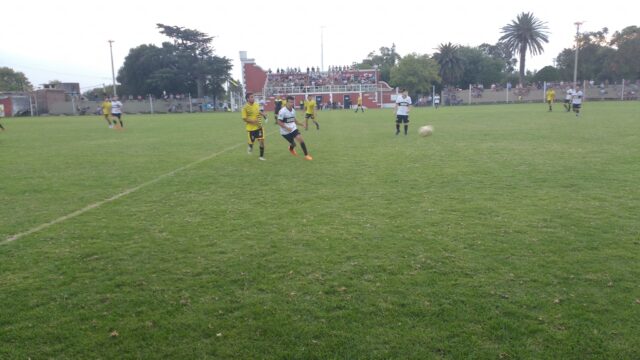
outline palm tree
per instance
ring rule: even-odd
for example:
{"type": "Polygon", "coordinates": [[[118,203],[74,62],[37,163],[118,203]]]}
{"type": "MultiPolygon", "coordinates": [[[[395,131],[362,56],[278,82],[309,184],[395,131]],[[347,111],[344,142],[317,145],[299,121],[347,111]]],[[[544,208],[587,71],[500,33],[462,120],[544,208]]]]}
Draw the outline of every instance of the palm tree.
{"type": "Polygon", "coordinates": [[[501,28],[503,35],[499,41],[504,41],[508,48],[515,53],[520,54],[519,81],[523,85],[525,70],[525,57],[528,50],[533,56],[543,52],[543,47],[542,43],[548,43],[548,28],[545,22],[540,21],[531,13],[523,13],[517,16],[516,20],[506,25],[501,28]]]}
{"type": "Polygon", "coordinates": [[[455,85],[460,78],[464,70],[463,61],[459,54],[459,45],[455,45],[450,42],[446,44],[442,43],[437,48],[438,52],[434,53],[433,57],[440,66],[439,74],[442,79],[444,84],[449,85],[455,85]]]}

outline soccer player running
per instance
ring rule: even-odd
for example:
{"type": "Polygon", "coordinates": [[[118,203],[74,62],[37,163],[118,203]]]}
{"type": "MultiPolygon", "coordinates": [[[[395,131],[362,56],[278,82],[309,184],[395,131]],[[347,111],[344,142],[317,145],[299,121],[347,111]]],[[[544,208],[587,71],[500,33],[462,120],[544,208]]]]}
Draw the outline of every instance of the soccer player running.
{"type": "Polygon", "coordinates": [[[262,127],[262,119],[266,119],[266,116],[263,111],[255,100],[253,93],[247,93],[246,96],[247,103],[243,106],[241,114],[242,114],[242,118],[246,125],[245,125],[248,137],[248,154],[251,154],[253,150],[253,146],[256,140],[259,142],[260,148],[260,153],[259,160],[265,161],[264,154],[265,149],[264,140],[264,131],[262,127]]]}
{"type": "Polygon", "coordinates": [[[571,110],[571,103],[573,96],[574,91],[573,90],[570,86],[566,91],[564,103],[564,105],[566,112],[570,112],[571,110]]]}
{"type": "Polygon", "coordinates": [[[436,94],[433,99],[433,104],[436,110],[437,109],[438,109],[440,105],[440,96],[437,94],[436,94]]]}
{"type": "Polygon", "coordinates": [[[356,114],[360,109],[363,113],[364,111],[364,109],[362,105],[362,95],[360,94],[357,100],[357,106],[355,112],[356,114]]]}
{"type": "Polygon", "coordinates": [[[575,91],[573,91],[572,100],[572,108],[575,113],[576,117],[578,117],[580,112],[582,102],[583,98],[583,92],[581,91],[579,86],[576,86],[575,91]]]}
{"type": "Polygon", "coordinates": [[[103,115],[109,127],[109,128],[113,128],[113,124],[111,122],[110,118],[112,106],[112,104],[110,99],[107,95],[101,105],[103,115]]]}
{"type": "Polygon", "coordinates": [[[317,115],[316,108],[317,105],[315,100],[312,97],[312,95],[308,95],[304,105],[306,110],[305,113],[305,130],[308,130],[308,121],[310,117],[316,126],[317,130],[319,130],[319,124],[316,120],[317,115]]]}
{"type": "Polygon", "coordinates": [[[286,106],[279,111],[277,123],[280,127],[280,133],[289,143],[289,150],[292,155],[297,156],[297,152],[295,150],[296,145],[294,140],[296,140],[300,145],[305,155],[304,160],[314,160],[309,154],[307,150],[306,145],[302,136],[297,129],[297,125],[302,126],[304,124],[297,122],[294,106],[294,98],[291,96],[287,96],[286,101],[286,106]]]}
{"type": "MultiPolygon", "coordinates": [[[[122,110],[123,104],[119,101],[118,96],[114,96],[112,101],[111,102],[111,115],[116,118],[117,118],[120,124],[120,129],[123,129],[124,127],[122,119],[122,110]]],[[[115,119],[114,118],[113,123],[116,127],[116,129],[118,129],[118,125],[115,119]]]]}
{"type": "Polygon", "coordinates": [[[400,134],[400,124],[403,123],[404,125],[404,132],[405,136],[408,135],[409,113],[412,102],[410,97],[408,96],[408,92],[405,88],[401,90],[401,95],[396,98],[395,108],[396,118],[396,135],[400,134]]]}
{"type": "Polygon", "coordinates": [[[555,100],[555,89],[554,91],[553,87],[549,87],[549,88],[546,92],[546,101],[548,104],[549,109],[548,110],[550,113],[552,110],[552,105],[555,100]]]}
{"type": "Polygon", "coordinates": [[[284,101],[280,98],[279,94],[274,101],[274,107],[275,105],[274,112],[274,124],[277,125],[278,125],[278,116],[279,112],[283,107],[283,105],[284,101]]]}

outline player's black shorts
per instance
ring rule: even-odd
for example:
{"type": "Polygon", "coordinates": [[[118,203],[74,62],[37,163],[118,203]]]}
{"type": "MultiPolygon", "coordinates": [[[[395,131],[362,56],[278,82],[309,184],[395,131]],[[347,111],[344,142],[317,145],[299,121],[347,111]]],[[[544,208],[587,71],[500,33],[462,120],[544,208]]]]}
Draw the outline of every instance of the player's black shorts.
{"type": "Polygon", "coordinates": [[[261,127],[260,129],[246,132],[248,133],[248,139],[250,143],[254,143],[256,139],[257,140],[261,140],[264,139],[263,129],[261,127]]]}
{"type": "Polygon", "coordinates": [[[568,104],[572,101],[569,99],[565,99],[564,102],[566,104],[568,104]]]}
{"type": "Polygon", "coordinates": [[[289,143],[294,143],[294,139],[299,133],[298,128],[290,133],[285,135],[282,135],[282,137],[286,139],[289,143]]]}
{"type": "Polygon", "coordinates": [[[305,114],[305,119],[310,119],[308,118],[314,119],[315,119],[315,118],[314,114],[305,114]]]}
{"type": "Polygon", "coordinates": [[[572,104],[572,107],[575,111],[575,109],[579,109],[581,108],[581,104],[572,104]]]}
{"type": "Polygon", "coordinates": [[[121,113],[113,113],[110,115],[117,117],[119,119],[121,119],[121,113]]]}
{"type": "Polygon", "coordinates": [[[408,124],[409,122],[409,116],[407,115],[397,115],[396,123],[401,124],[399,123],[403,123],[408,124]]]}

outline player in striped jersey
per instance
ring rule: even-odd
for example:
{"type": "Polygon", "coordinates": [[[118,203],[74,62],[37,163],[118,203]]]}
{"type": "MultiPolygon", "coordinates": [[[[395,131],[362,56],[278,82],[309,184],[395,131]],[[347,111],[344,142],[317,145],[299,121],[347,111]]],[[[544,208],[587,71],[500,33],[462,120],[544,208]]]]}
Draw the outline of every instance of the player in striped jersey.
{"type": "Polygon", "coordinates": [[[308,152],[303,138],[296,126],[303,126],[303,124],[297,121],[294,106],[294,98],[291,96],[287,96],[286,101],[286,106],[279,111],[277,124],[280,126],[280,133],[289,143],[289,150],[292,155],[297,156],[295,149],[296,146],[295,141],[299,143],[305,155],[304,160],[314,160],[308,152]]]}
{"type": "Polygon", "coordinates": [[[406,89],[402,89],[401,92],[402,94],[396,98],[395,110],[396,114],[396,135],[400,134],[400,124],[403,123],[404,125],[404,134],[408,136],[409,113],[412,102],[411,98],[408,96],[408,92],[406,89]]]}

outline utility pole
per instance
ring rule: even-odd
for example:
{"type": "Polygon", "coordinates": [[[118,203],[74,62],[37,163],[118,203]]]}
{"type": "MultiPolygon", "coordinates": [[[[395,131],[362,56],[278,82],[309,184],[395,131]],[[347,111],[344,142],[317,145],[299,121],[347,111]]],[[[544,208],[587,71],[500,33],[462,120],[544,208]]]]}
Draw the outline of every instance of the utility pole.
{"type": "Polygon", "coordinates": [[[111,62],[112,77],[113,95],[116,96],[117,96],[116,84],[115,79],[115,75],[113,58],[112,43],[115,41],[111,40],[108,40],[110,48],[111,62]]]}
{"type": "Polygon", "coordinates": [[[574,88],[577,84],[577,76],[578,56],[580,44],[580,40],[579,38],[580,34],[579,31],[580,27],[584,22],[579,21],[574,23],[575,26],[576,24],[576,49],[575,53],[574,70],[574,74],[573,78],[574,88]]]}
{"type": "Polygon", "coordinates": [[[321,29],[321,71],[324,72],[324,65],[323,44],[323,31],[325,27],[326,26],[322,26],[320,27],[321,29]]]}

